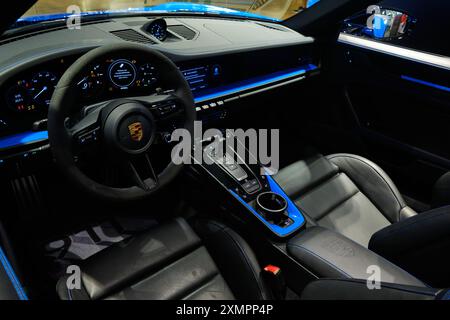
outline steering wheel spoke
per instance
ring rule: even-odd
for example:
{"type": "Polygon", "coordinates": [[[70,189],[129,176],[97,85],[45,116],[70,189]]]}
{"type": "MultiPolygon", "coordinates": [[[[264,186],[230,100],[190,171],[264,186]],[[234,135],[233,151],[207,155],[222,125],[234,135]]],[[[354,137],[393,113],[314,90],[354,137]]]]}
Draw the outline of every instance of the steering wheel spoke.
{"type": "Polygon", "coordinates": [[[76,155],[83,152],[96,150],[99,144],[101,137],[101,130],[100,125],[98,121],[98,114],[93,113],[83,118],[72,127],[68,129],[71,140],[73,152],[76,155]]]}
{"type": "Polygon", "coordinates": [[[148,153],[143,154],[128,160],[127,163],[130,172],[132,183],[136,186],[147,192],[151,191],[151,190],[159,185],[159,181],[158,176],[155,172],[148,153]]]}

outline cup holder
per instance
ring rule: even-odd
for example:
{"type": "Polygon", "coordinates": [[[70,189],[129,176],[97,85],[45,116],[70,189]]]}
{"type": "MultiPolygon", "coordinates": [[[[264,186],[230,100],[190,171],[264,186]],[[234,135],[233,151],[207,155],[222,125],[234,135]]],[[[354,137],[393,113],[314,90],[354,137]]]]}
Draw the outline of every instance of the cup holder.
{"type": "Polygon", "coordinates": [[[272,221],[275,223],[280,223],[285,217],[286,219],[285,211],[287,208],[287,203],[286,199],[282,196],[276,193],[272,192],[263,192],[257,196],[256,201],[256,205],[259,212],[261,212],[268,221],[272,221]]]}

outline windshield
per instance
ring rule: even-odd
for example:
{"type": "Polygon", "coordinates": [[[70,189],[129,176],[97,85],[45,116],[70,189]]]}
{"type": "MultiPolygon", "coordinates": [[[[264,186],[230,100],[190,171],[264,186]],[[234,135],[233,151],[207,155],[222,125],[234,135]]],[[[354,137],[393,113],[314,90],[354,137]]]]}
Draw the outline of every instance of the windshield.
{"type": "Polygon", "coordinates": [[[73,12],[74,8],[78,8],[79,12],[91,15],[98,15],[107,13],[148,12],[176,12],[209,13],[230,16],[239,16],[247,18],[256,18],[277,21],[284,20],[296,14],[300,11],[318,2],[320,0],[196,0],[185,2],[181,2],[158,0],[39,0],[24,14],[20,20],[31,21],[35,22],[62,18],[69,12],[73,12]]]}

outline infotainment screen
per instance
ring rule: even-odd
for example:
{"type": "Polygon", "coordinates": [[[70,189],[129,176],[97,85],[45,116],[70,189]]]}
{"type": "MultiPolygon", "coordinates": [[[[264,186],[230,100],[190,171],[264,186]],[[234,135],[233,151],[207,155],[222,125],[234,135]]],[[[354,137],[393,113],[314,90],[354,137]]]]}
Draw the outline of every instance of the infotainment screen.
{"type": "Polygon", "coordinates": [[[209,72],[208,67],[204,66],[199,66],[201,67],[197,67],[189,69],[181,70],[185,78],[189,84],[191,88],[192,92],[194,92],[208,88],[209,84],[209,72]]]}

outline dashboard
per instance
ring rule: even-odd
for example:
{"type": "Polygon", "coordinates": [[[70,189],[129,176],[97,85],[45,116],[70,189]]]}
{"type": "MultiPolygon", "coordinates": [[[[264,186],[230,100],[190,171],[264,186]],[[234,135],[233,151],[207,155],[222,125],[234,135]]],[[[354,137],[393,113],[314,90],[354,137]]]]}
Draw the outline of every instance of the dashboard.
{"type": "MultiPolygon", "coordinates": [[[[314,41],[278,24],[241,20],[201,18],[179,18],[149,19],[136,17],[118,19],[83,25],[80,32],[66,30],[55,30],[17,39],[0,44],[0,157],[12,147],[30,142],[30,135],[46,141],[46,130],[35,124],[46,119],[48,108],[53,91],[61,77],[74,61],[90,50],[101,45],[120,43],[127,41],[138,42],[150,46],[168,56],[178,67],[191,87],[199,119],[220,118],[226,113],[226,104],[248,95],[295,81],[301,80],[318,71],[318,62],[314,57],[314,41]]],[[[96,61],[80,75],[77,84],[78,90],[77,103],[82,107],[111,99],[153,94],[157,89],[168,90],[162,75],[154,64],[145,57],[126,55],[109,57],[101,61],[96,61]]]]}

